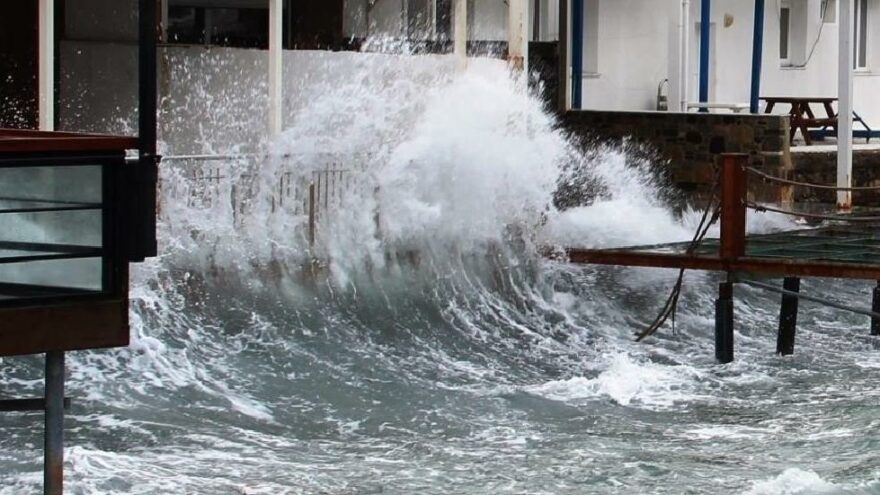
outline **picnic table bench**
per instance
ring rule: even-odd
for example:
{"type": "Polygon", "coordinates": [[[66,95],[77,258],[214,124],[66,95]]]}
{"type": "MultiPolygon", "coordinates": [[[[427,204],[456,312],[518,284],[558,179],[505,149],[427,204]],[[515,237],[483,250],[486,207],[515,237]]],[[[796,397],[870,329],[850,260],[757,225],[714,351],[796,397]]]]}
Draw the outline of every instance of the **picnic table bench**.
{"type": "MultiPolygon", "coordinates": [[[[765,113],[771,113],[777,104],[790,104],[790,139],[793,144],[796,132],[800,130],[806,144],[811,146],[812,142],[811,129],[825,131],[830,128],[837,132],[838,116],[833,105],[839,100],[834,97],[777,97],[762,97],[761,99],[767,103],[765,113]],[[817,117],[811,108],[812,104],[821,105],[825,112],[824,116],[817,117]]],[[[853,112],[854,121],[859,123],[866,129],[868,141],[873,132],[867,124],[857,113],[853,112]]]]}

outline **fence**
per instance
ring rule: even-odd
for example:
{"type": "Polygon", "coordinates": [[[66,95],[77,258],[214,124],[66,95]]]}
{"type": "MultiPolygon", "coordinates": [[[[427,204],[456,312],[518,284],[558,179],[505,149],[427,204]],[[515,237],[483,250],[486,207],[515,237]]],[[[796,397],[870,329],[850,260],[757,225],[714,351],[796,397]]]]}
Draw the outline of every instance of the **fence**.
{"type": "MultiPolygon", "coordinates": [[[[164,157],[162,163],[171,173],[159,181],[161,196],[164,200],[185,201],[187,210],[228,210],[235,224],[239,226],[245,217],[258,212],[257,201],[265,200],[266,214],[273,215],[282,212],[307,218],[307,236],[311,247],[317,242],[319,226],[329,221],[333,213],[341,208],[344,198],[358,190],[363,191],[367,188],[365,169],[370,157],[365,155],[304,154],[300,155],[266,156],[250,155],[185,155],[164,157]],[[169,184],[169,177],[174,177],[173,184],[169,184]]],[[[160,220],[168,220],[165,209],[159,206],[160,220]]]]}

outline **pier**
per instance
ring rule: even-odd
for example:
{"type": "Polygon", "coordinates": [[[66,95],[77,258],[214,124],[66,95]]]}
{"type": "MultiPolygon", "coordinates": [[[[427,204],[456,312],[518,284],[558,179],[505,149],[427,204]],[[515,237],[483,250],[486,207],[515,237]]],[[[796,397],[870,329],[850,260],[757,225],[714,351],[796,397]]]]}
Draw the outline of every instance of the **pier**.
{"type": "MultiPolygon", "coordinates": [[[[880,281],[880,217],[855,214],[833,215],[793,211],[757,204],[749,200],[749,181],[792,182],[782,178],[773,177],[748,166],[748,154],[722,154],[716,189],[693,241],[687,242],[605,249],[583,249],[574,247],[565,249],[565,260],[577,264],[664,268],[721,272],[728,276],[720,285],[715,310],[715,340],[717,360],[722,363],[732,362],[734,357],[734,286],[741,283],[782,294],[777,352],[784,355],[794,353],[795,331],[799,298],[809,298],[799,292],[801,278],[815,277],[880,281]],[[761,235],[746,235],[746,216],[750,210],[758,212],[770,211],[827,222],[823,226],[761,235]],[[708,228],[716,221],[720,221],[720,239],[705,239],[708,228]],[[755,278],[785,278],[783,288],[777,288],[755,278]]],[[[871,316],[871,335],[880,335],[880,291],[875,289],[871,309],[861,309],[810,298],[819,303],[871,316]]],[[[851,191],[871,188],[840,188],[825,185],[797,184],[799,186],[851,191]]],[[[666,319],[659,317],[653,326],[640,335],[640,339],[652,334],[666,319]]],[[[667,307],[676,303],[681,283],[680,279],[667,307]]]]}

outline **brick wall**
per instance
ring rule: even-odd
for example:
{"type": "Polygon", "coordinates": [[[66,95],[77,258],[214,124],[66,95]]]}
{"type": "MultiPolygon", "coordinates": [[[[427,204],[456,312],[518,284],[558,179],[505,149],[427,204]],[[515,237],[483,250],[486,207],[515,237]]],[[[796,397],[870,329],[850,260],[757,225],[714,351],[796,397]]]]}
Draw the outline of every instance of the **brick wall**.
{"type": "MultiPolygon", "coordinates": [[[[706,197],[714,181],[713,166],[720,152],[748,153],[752,166],[773,175],[788,176],[792,169],[788,137],[789,121],[787,116],[738,114],[587,111],[570,111],[559,118],[561,126],[586,148],[603,143],[622,143],[649,153],[653,150],[655,163],[666,178],[680,189],[696,198],[706,197]]],[[[761,183],[751,183],[750,190],[752,197],[758,201],[789,202],[790,188],[781,188],[761,183]]]]}

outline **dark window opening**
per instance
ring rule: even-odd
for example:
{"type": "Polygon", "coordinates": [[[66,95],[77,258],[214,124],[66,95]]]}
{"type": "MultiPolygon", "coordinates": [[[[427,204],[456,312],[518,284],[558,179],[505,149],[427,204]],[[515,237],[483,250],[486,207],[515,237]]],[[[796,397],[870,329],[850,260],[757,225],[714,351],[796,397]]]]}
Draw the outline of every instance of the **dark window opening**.
{"type": "Polygon", "coordinates": [[[169,6],[168,13],[168,43],[215,45],[219,46],[249,48],[268,48],[268,33],[269,13],[268,9],[237,8],[209,8],[201,7],[169,6]]]}

